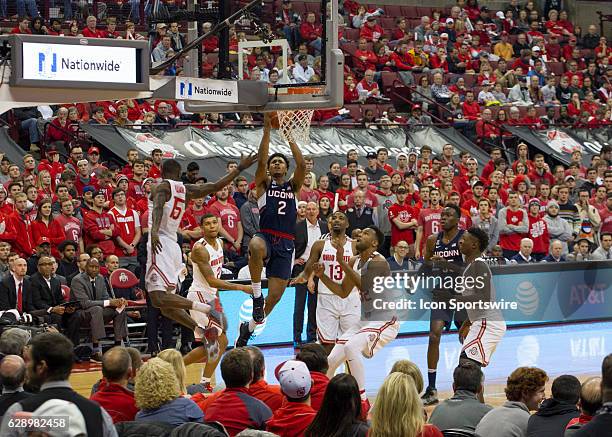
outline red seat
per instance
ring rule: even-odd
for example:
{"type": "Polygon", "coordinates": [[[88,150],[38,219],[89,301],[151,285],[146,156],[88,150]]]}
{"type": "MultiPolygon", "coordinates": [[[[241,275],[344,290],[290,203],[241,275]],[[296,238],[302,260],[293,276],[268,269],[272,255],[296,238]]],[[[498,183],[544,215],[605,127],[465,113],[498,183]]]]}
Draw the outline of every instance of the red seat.
{"type": "Polygon", "coordinates": [[[417,15],[418,17],[427,16],[431,17],[432,8],[430,7],[426,7],[418,6],[416,7],[417,15]]]}
{"type": "Polygon", "coordinates": [[[393,17],[395,18],[403,16],[401,6],[397,5],[387,5],[383,7],[386,16],[393,17]]]}
{"type": "Polygon", "coordinates": [[[358,29],[349,28],[345,28],[344,33],[344,37],[349,41],[353,41],[357,42],[359,40],[360,30],[358,29]]]}
{"type": "Polygon", "coordinates": [[[313,2],[308,2],[306,3],[305,4],[305,8],[307,12],[311,12],[320,13],[321,11],[321,3],[313,2]]]}
{"type": "Polygon", "coordinates": [[[306,7],[305,3],[301,2],[292,2],[293,10],[301,16],[306,12],[306,7]]]}
{"type": "Polygon", "coordinates": [[[343,107],[349,110],[351,118],[356,121],[360,119],[361,119],[361,105],[357,104],[348,104],[343,107]]]}
{"type": "Polygon", "coordinates": [[[564,65],[562,62],[547,62],[546,66],[550,72],[555,74],[555,76],[561,76],[563,75],[565,70],[564,65]]]}
{"type": "Polygon", "coordinates": [[[387,94],[390,89],[392,89],[394,84],[397,79],[398,81],[398,76],[397,72],[383,71],[381,77],[382,78],[383,92],[385,94],[387,94]]]}
{"type": "Polygon", "coordinates": [[[402,16],[404,16],[410,18],[420,18],[417,11],[417,7],[415,6],[402,6],[401,8],[402,16]]]}
{"type": "Polygon", "coordinates": [[[139,284],[139,280],[134,273],[124,268],[121,268],[114,271],[110,274],[109,281],[112,288],[120,288],[122,289],[135,287],[139,284]]]}

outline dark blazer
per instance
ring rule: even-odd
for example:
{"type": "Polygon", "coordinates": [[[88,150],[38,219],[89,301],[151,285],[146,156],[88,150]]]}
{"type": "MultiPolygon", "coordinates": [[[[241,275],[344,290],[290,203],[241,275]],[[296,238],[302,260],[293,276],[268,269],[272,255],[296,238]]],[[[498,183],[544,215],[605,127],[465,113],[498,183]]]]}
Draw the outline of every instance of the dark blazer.
{"type": "MultiPolygon", "coordinates": [[[[295,254],[296,259],[302,256],[306,249],[308,243],[307,218],[296,223],[295,254]]],[[[319,227],[322,235],[329,233],[327,222],[324,220],[318,219],[319,227]]]]}
{"type": "Polygon", "coordinates": [[[32,394],[24,391],[19,392],[7,393],[0,396],[0,417],[4,415],[10,406],[11,406],[15,403],[32,396],[32,394]]]}
{"type": "Polygon", "coordinates": [[[64,302],[61,288],[61,284],[58,278],[54,277],[50,278],[50,288],[43,276],[38,272],[30,277],[31,288],[32,292],[32,304],[34,308],[33,314],[38,315],[45,315],[48,308],[56,306],[64,302]]]}
{"type": "Polygon", "coordinates": [[[83,309],[87,309],[94,306],[103,306],[104,300],[112,299],[111,298],[107,290],[106,282],[103,276],[97,275],[95,279],[95,287],[93,287],[90,278],[86,272],[77,275],[72,279],[71,286],[71,300],[77,300],[81,302],[83,309]]]}
{"type": "MultiPolygon", "coordinates": [[[[9,274],[4,277],[0,283],[0,311],[5,311],[13,309],[16,309],[17,303],[17,292],[14,280],[12,274],[9,274]]],[[[33,309],[32,304],[31,284],[29,278],[26,276],[23,281],[22,291],[23,305],[23,312],[28,312],[33,309]]]]}
{"type": "MultiPolygon", "coordinates": [[[[304,253],[306,249],[308,243],[307,218],[296,223],[296,227],[295,252],[295,259],[301,257],[304,253]]],[[[321,219],[318,219],[319,227],[321,231],[321,235],[327,234],[329,232],[327,222],[321,219]]],[[[301,265],[297,264],[293,266],[292,272],[292,276],[297,276],[302,272],[304,268],[304,264],[301,265]]]]}

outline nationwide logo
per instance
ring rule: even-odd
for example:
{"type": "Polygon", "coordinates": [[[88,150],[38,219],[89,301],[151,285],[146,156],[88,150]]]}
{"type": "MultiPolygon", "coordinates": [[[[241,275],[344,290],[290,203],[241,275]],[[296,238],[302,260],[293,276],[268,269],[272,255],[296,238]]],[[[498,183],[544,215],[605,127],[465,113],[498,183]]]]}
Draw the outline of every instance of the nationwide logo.
{"type": "Polygon", "coordinates": [[[188,97],[192,97],[193,95],[193,85],[192,83],[180,82],[179,85],[179,96],[183,98],[188,97]]]}
{"type": "Polygon", "coordinates": [[[51,79],[56,78],[61,71],[94,72],[120,72],[121,64],[111,59],[95,61],[90,61],[76,57],[62,56],[55,52],[49,47],[38,52],[37,56],[38,76],[45,79],[51,79]]]}

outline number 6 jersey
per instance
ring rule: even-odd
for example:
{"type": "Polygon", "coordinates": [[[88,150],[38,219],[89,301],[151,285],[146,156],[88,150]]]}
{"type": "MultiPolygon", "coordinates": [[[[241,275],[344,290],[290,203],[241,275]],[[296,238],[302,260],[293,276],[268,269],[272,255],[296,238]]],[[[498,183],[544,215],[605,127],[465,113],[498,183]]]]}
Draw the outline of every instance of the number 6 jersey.
{"type": "Polygon", "coordinates": [[[287,181],[280,185],[272,180],[265,193],[258,200],[258,205],[260,212],[260,231],[287,239],[294,240],[295,236],[295,226],[297,218],[297,205],[295,195],[290,181],[287,181]]]}
{"type": "MultiPolygon", "coordinates": [[[[170,184],[171,192],[171,198],[164,204],[163,213],[159,230],[159,235],[164,236],[176,241],[176,236],[184,213],[186,208],[186,190],[182,181],[164,180],[170,184]]],[[[149,197],[148,208],[149,208],[148,225],[149,229],[152,229],[153,221],[153,212],[154,206],[153,201],[149,197]]]]}

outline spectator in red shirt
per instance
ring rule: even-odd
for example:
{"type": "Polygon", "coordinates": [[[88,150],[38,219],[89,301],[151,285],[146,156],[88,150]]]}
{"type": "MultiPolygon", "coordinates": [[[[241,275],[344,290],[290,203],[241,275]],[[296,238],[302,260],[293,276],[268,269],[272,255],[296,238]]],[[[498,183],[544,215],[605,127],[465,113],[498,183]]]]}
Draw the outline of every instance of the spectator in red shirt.
{"type": "Polygon", "coordinates": [[[96,190],[98,187],[98,182],[96,178],[92,176],[90,170],[88,160],[83,159],[78,161],[77,166],[78,172],[74,186],[79,196],[82,196],[84,187],[89,186],[93,186],[96,190]]]}
{"type": "Polygon", "coordinates": [[[32,32],[29,25],[30,23],[29,19],[26,16],[19,21],[18,26],[12,29],[10,33],[13,34],[32,34],[32,32]]]}
{"type": "Polygon", "coordinates": [[[272,416],[272,411],[264,403],[248,394],[249,385],[253,378],[253,364],[248,351],[242,348],[229,350],[223,357],[220,366],[221,374],[226,386],[218,397],[206,410],[206,420],[210,422],[218,422],[223,425],[231,437],[248,428],[264,430],[267,422],[272,416]]]}
{"type": "Polygon", "coordinates": [[[151,156],[153,160],[153,165],[150,169],[147,176],[151,178],[156,179],[161,178],[161,165],[163,157],[163,152],[160,148],[156,148],[151,151],[151,156]]]}
{"type": "Polygon", "coordinates": [[[536,129],[544,129],[545,127],[540,117],[537,116],[536,108],[534,106],[531,106],[527,108],[526,116],[522,119],[522,123],[526,126],[536,129]]]}
{"type": "Polygon", "coordinates": [[[398,41],[408,39],[408,31],[407,22],[404,17],[397,17],[395,23],[395,28],[392,33],[392,38],[391,36],[392,41],[398,41]]]}
{"type": "Polygon", "coordinates": [[[380,97],[381,93],[379,87],[377,83],[374,79],[375,74],[373,70],[366,70],[364,77],[358,84],[356,88],[359,94],[362,99],[373,97],[380,97]]]}
{"type": "Polygon", "coordinates": [[[344,84],[344,102],[345,104],[358,102],[360,98],[355,81],[354,77],[349,75],[345,77],[344,84]]]}
{"type": "Polygon", "coordinates": [[[462,109],[463,115],[465,119],[473,121],[478,119],[480,115],[480,108],[478,104],[475,100],[473,91],[467,91],[465,96],[465,100],[462,105],[462,109]]]}
{"type": "Polygon", "coordinates": [[[133,369],[130,355],[124,347],[118,346],[109,350],[103,355],[102,364],[102,372],[103,378],[98,387],[98,391],[91,395],[90,399],[97,403],[105,409],[111,417],[114,423],[134,420],[138,409],[136,405],[133,392],[127,388],[129,379],[133,376],[133,369]]]}
{"type": "Polygon", "coordinates": [[[93,196],[93,208],[85,215],[83,224],[84,232],[84,243],[86,247],[92,244],[97,244],[102,251],[104,258],[116,253],[116,246],[114,240],[120,235],[114,219],[113,215],[103,210],[103,206],[106,200],[103,193],[96,191],[93,196]]]}
{"type": "Polygon", "coordinates": [[[414,233],[418,226],[418,210],[406,203],[408,189],[401,184],[396,191],[397,202],[390,207],[388,213],[389,220],[391,224],[391,246],[395,247],[399,241],[405,241],[409,246],[409,257],[414,253],[414,233]]]}
{"type": "Polygon", "coordinates": [[[102,31],[101,31],[96,28],[97,23],[97,19],[94,15],[89,15],[86,20],[86,27],[82,33],[83,37],[90,38],[103,38],[105,37],[102,31]]]}
{"type": "Polygon", "coordinates": [[[354,61],[353,66],[360,71],[364,71],[368,69],[372,70],[376,70],[377,58],[376,54],[368,47],[368,41],[363,37],[359,39],[358,48],[355,52],[353,59],[354,61]]]}
{"type": "Polygon", "coordinates": [[[103,38],[109,38],[114,39],[121,38],[120,34],[116,29],[117,22],[116,17],[108,17],[106,21],[106,29],[100,32],[103,36],[103,38]]]}
{"type": "Polygon", "coordinates": [[[549,186],[553,186],[555,184],[554,177],[548,168],[543,155],[539,153],[535,155],[533,160],[534,164],[534,168],[528,173],[528,177],[531,183],[539,187],[542,182],[546,182],[549,186]]]}
{"type": "Polygon", "coordinates": [[[64,107],[60,107],[57,112],[57,116],[53,119],[48,127],[46,139],[47,142],[62,141],[67,144],[71,142],[72,137],[68,121],[68,109],[64,107]]]}
{"type": "Polygon", "coordinates": [[[543,218],[540,210],[541,206],[540,200],[536,198],[532,198],[529,202],[528,207],[528,212],[529,228],[527,237],[533,241],[533,247],[531,255],[538,263],[548,254],[550,239],[546,222],[543,218]]]}
{"type": "MultiPolygon", "coordinates": [[[[496,144],[498,139],[500,135],[500,131],[498,126],[492,121],[492,114],[490,109],[485,108],[482,113],[482,117],[477,121],[475,126],[477,137],[483,139],[488,144],[496,144]]],[[[473,93],[469,92],[468,91],[468,95],[473,93]]],[[[465,109],[464,112],[465,115],[465,109]]]]}
{"type": "Polygon", "coordinates": [[[321,38],[322,34],[322,26],[316,23],[316,16],[313,12],[309,12],[306,17],[305,22],[300,25],[300,34],[303,41],[307,42],[310,48],[314,50],[315,56],[319,56],[321,53],[322,42],[321,38]]]}
{"type": "Polygon", "coordinates": [[[27,205],[28,201],[26,193],[20,192],[14,195],[14,203],[15,209],[13,213],[8,216],[8,227],[14,229],[16,237],[12,245],[12,249],[23,258],[26,259],[30,257],[34,252],[34,243],[32,240],[32,236],[31,223],[27,216],[27,205]]]}
{"type": "Polygon", "coordinates": [[[136,249],[141,237],[141,227],[139,215],[136,211],[127,206],[127,201],[126,194],[123,190],[117,189],[112,193],[114,205],[108,212],[114,217],[117,229],[116,247],[115,254],[119,259],[120,263],[120,267],[137,266],[136,253],[136,249]]]}
{"type": "Polygon", "coordinates": [[[369,42],[375,42],[379,41],[382,36],[384,32],[381,26],[377,24],[376,15],[370,14],[366,14],[366,21],[361,28],[360,33],[360,37],[365,39],[369,42]]]}
{"type": "Polygon", "coordinates": [[[208,207],[208,212],[220,218],[220,223],[219,234],[227,241],[225,247],[226,250],[235,252],[241,254],[241,246],[243,234],[243,229],[238,208],[233,204],[228,201],[229,195],[229,190],[227,186],[216,193],[216,201],[208,207]]]}
{"type": "Polygon", "coordinates": [[[400,42],[398,46],[391,56],[391,60],[393,64],[398,71],[411,71],[414,66],[414,60],[412,56],[409,52],[409,45],[405,42],[400,42]]]}
{"type": "Polygon", "coordinates": [[[143,183],[145,179],[145,168],[144,161],[137,159],[133,162],[132,169],[132,177],[129,182],[127,196],[131,198],[135,202],[137,202],[146,196],[143,187],[143,183]]]}
{"type": "Polygon", "coordinates": [[[306,429],[311,423],[316,415],[316,411],[310,406],[310,392],[312,385],[312,380],[308,369],[305,363],[301,361],[292,360],[288,360],[277,367],[275,371],[276,376],[280,384],[282,393],[286,396],[287,402],[273,414],[267,423],[266,430],[282,437],[299,437],[303,436],[306,429]]]}

